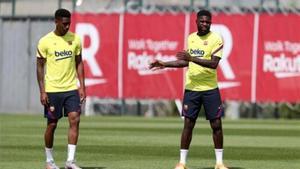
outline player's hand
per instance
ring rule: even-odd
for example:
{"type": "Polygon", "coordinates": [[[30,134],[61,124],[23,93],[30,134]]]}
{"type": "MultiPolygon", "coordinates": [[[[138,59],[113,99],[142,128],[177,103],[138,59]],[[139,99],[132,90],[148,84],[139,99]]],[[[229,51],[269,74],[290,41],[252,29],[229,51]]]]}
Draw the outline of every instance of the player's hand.
{"type": "Polygon", "coordinates": [[[85,102],[86,96],[85,89],[83,88],[79,88],[78,90],[80,98],[80,102],[81,104],[85,102]]]}
{"type": "Polygon", "coordinates": [[[176,58],[179,60],[191,61],[191,57],[192,58],[188,52],[184,51],[181,51],[176,54],[176,58]]]}
{"type": "Polygon", "coordinates": [[[160,69],[166,68],[165,67],[165,66],[163,62],[158,60],[154,60],[156,61],[150,63],[149,65],[149,69],[155,70],[160,69]]]}
{"type": "Polygon", "coordinates": [[[40,94],[40,100],[42,105],[47,106],[49,102],[48,100],[48,96],[47,93],[43,92],[41,93],[40,94]]]}

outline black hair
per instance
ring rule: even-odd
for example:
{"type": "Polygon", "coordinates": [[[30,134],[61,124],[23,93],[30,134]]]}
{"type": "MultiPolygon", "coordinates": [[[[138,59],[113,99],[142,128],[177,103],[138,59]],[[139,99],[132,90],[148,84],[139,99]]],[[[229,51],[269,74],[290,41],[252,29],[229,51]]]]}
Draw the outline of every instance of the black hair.
{"type": "Polygon", "coordinates": [[[208,16],[206,17],[212,18],[211,12],[207,10],[203,9],[201,10],[197,13],[197,17],[204,16],[208,16]]]}
{"type": "Polygon", "coordinates": [[[57,9],[55,13],[55,19],[58,19],[64,17],[70,18],[71,17],[71,13],[66,9],[60,8],[62,9],[57,9]]]}

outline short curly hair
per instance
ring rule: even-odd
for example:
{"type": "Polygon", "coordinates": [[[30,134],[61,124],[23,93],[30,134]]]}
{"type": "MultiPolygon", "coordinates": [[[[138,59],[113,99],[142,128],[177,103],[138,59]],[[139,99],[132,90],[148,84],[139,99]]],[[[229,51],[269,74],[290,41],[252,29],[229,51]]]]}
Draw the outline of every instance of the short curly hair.
{"type": "Polygon", "coordinates": [[[58,19],[64,17],[70,18],[71,17],[71,13],[66,9],[60,8],[62,9],[57,9],[55,13],[55,19],[58,19]]]}
{"type": "Polygon", "coordinates": [[[212,16],[210,11],[204,9],[200,10],[197,14],[197,17],[203,16],[207,16],[211,18],[212,16]]]}

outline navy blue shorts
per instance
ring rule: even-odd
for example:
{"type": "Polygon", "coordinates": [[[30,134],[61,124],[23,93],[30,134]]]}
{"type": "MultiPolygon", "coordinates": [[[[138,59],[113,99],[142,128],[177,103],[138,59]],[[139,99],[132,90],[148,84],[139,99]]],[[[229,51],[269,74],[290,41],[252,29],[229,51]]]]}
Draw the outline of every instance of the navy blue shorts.
{"type": "Polygon", "coordinates": [[[205,115],[207,120],[212,120],[218,118],[219,118],[224,115],[224,110],[222,104],[220,93],[218,88],[206,91],[197,91],[185,90],[184,95],[183,101],[182,116],[190,118],[196,120],[198,116],[201,109],[202,104],[203,106],[205,111],[205,115]]]}
{"type": "Polygon", "coordinates": [[[47,93],[49,101],[49,104],[46,106],[44,106],[44,114],[45,118],[48,118],[48,120],[54,120],[59,119],[63,116],[68,116],[68,113],[71,112],[77,112],[81,113],[81,109],[80,98],[79,94],[77,90],[72,90],[74,91],[61,92],[47,93]]]}

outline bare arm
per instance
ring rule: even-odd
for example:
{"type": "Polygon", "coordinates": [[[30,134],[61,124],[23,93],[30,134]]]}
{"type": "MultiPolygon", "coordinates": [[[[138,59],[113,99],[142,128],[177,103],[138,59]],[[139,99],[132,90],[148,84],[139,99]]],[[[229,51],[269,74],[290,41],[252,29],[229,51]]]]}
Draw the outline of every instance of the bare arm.
{"type": "Polygon", "coordinates": [[[75,60],[76,62],[76,67],[77,75],[80,85],[79,91],[80,99],[81,102],[84,102],[86,97],[85,86],[85,81],[84,70],[84,66],[82,61],[82,57],[81,54],[79,55],[77,55],[75,60]]]}
{"type": "Polygon", "coordinates": [[[182,60],[177,60],[173,61],[165,62],[158,60],[155,61],[151,63],[150,62],[149,69],[153,69],[157,68],[158,69],[162,69],[167,67],[180,68],[188,66],[188,61],[182,60]]]}
{"type": "Polygon", "coordinates": [[[48,97],[45,91],[44,76],[44,71],[46,60],[45,58],[37,58],[37,79],[40,91],[40,98],[41,104],[46,105],[47,105],[48,101],[48,97]]]}
{"type": "Polygon", "coordinates": [[[190,56],[190,54],[184,51],[180,52],[178,52],[176,56],[177,58],[177,59],[181,60],[190,61],[202,66],[213,69],[216,69],[220,60],[220,57],[219,57],[212,55],[210,60],[203,59],[196,57],[194,57],[190,56]]]}

